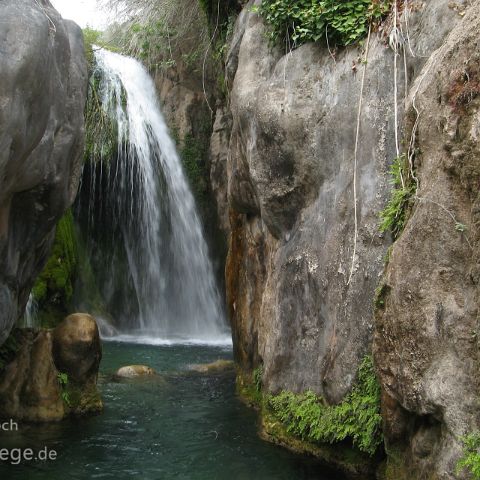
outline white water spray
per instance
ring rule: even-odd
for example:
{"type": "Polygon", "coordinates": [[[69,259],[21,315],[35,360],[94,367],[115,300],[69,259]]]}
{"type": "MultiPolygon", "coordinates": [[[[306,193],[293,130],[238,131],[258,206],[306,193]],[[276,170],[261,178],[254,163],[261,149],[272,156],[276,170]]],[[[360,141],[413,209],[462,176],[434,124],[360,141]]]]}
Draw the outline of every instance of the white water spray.
{"type": "MultiPolygon", "coordinates": [[[[230,336],[225,321],[221,301],[193,197],[187,182],[174,144],[159,108],[154,83],[142,65],[136,60],[100,49],[95,54],[97,66],[95,73],[99,82],[100,101],[105,114],[118,125],[118,154],[115,160],[102,158],[99,174],[107,178],[109,200],[104,199],[89,208],[109,208],[110,221],[115,226],[112,230],[120,235],[128,265],[128,275],[136,297],[130,300],[136,303],[138,315],[123,322],[117,329],[121,335],[183,341],[194,340],[209,342],[229,341],[230,336]]],[[[116,266],[107,262],[105,266],[113,273],[112,285],[120,285],[128,279],[119,278],[116,266]]]]}

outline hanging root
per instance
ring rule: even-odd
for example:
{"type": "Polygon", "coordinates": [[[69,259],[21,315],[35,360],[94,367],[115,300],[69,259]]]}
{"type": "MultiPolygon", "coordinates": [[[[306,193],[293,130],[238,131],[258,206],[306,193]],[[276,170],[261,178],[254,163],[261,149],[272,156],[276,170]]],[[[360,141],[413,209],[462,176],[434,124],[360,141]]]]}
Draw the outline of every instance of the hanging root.
{"type": "Polygon", "coordinates": [[[215,28],[207,49],[204,56],[202,68],[202,86],[205,100],[210,111],[213,116],[214,112],[210,105],[206,91],[205,82],[205,76],[206,64],[209,52],[215,39],[218,29],[219,25],[220,13],[220,0],[217,0],[217,16],[215,28]]]}
{"type": "Polygon", "coordinates": [[[363,66],[361,86],[357,117],[355,142],[354,157],[353,187],[354,199],[354,232],[353,251],[349,276],[347,281],[347,285],[350,285],[354,273],[358,238],[358,219],[357,196],[357,176],[358,154],[359,137],[361,121],[361,114],[363,103],[363,97],[368,58],[371,34],[371,25],[370,23],[368,34],[364,61],[363,66]]]}

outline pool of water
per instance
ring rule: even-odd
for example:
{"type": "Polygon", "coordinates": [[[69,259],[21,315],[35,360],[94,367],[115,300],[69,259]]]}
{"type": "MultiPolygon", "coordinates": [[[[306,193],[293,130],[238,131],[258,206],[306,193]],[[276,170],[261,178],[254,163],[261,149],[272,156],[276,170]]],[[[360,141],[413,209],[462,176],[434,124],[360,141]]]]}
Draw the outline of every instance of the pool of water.
{"type": "Polygon", "coordinates": [[[58,424],[37,426],[19,424],[18,432],[0,432],[0,448],[27,447],[39,450],[46,448],[57,452],[57,460],[24,462],[18,465],[0,463],[0,478],[11,480],[113,479],[118,480],[137,478],[144,480],[182,479],[203,480],[293,480],[297,479],[340,480],[340,475],[326,472],[324,468],[311,459],[307,459],[262,441],[257,436],[256,414],[236,397],[234,373],[200,375],[187,370],[190,364],[211,362],[220,359],[232,359],[231,348],[218,346],[160,346],[110,342],[104,344],[100,384],[106,410],[101,415],[80,420],[68,420],[58,424]],[[117,382],[112,375],[119,367],[130,364],[145,364],[154,368],[160,375],[154,379],[117,382]]]}

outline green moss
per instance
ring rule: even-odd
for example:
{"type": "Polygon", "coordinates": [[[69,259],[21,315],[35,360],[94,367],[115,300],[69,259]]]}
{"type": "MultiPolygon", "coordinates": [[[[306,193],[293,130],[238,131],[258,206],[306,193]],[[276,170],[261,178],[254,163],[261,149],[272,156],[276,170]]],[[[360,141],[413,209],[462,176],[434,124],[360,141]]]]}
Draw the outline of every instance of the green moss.
{"type": "Polygon", "coordinates": [[[329,405],[321,398],[311,391],[300,394],[285,391],[277,395],[268,396],[266,402],[275,417],[284,424],[288,432],[309,442],[335,444],[349,438],[359,450],[373,456],[383,442],[381,427],[380,404],[380,387],[376,378],[371,357],[367,356],[362,363],[358,372],[358,381],[351,391],[339,405],[329,405]]]}
{"type": "Polygon", "coordinates": [[[76,274],[77,264],[77,250],[72,213],[69,209],[58,223],[55,236],[52,253],[43,270],[37,279],[32,292],[39,307],[39,314],[42,326],[50,327],[54,326],[67,313],[68,307],[73,295],[73,288],[76,274]]]}
{"type": "Polygon", "coordinates": [[[263,367],[261,364],[260,366],[256,368],[253,372],[252,377],[255,387],[258,392],[260,392],[262,387],[263,367]]]}
{"type": "Polygon", "coordinates": [[[72,381],[69,381],[65,391],[69,398],[68,408],[70,414],[81,416],[88,414],[93,414],[101,412],[103,408],[103,404],[101,396],[95,384],[91,382],[85,385],[79,385],[72,381]]]}
{"type": "Polygon", "coordinates": [[[180,153],[185,172],[197,201],[201,204],[206,200],[205,198],[207,191],[207,176],[208,174],[205,163],[205,146],[198,140],[194,138],[191,134],[187,134],[184,140],[180,153]]]}
{"type": "Polygon", "coordinates": [[[293,2],[289,0],[263,0],[260,6],[255,8],[270,27],[269,37],[272,42],[280,42],[293,48],[307,42],[324,41],[327,35],[332,45],[349,45],[358,41],[367,35],[369,24],[380,20],[390,9],[391,0],[349,0],[341,2],[334,0],[300,0],[293,2]]]}

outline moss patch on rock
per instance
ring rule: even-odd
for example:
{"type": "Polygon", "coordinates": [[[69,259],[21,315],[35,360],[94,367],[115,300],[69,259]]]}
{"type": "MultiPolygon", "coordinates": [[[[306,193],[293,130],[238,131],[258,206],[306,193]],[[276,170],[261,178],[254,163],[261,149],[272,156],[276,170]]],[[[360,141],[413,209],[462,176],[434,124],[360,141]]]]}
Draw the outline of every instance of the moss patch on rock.
{"type": "Polygon", "coordinates": [[[32,291],[33,295],[39,306],[39,315],[42,326],[50,328],[55,326],[64,318],[73,295],[74,284],[77,268],[77,247],[72,213],[69,209],[58,223],[56,231],[52,253],[46,265],[36,281],[32,291]]]}

